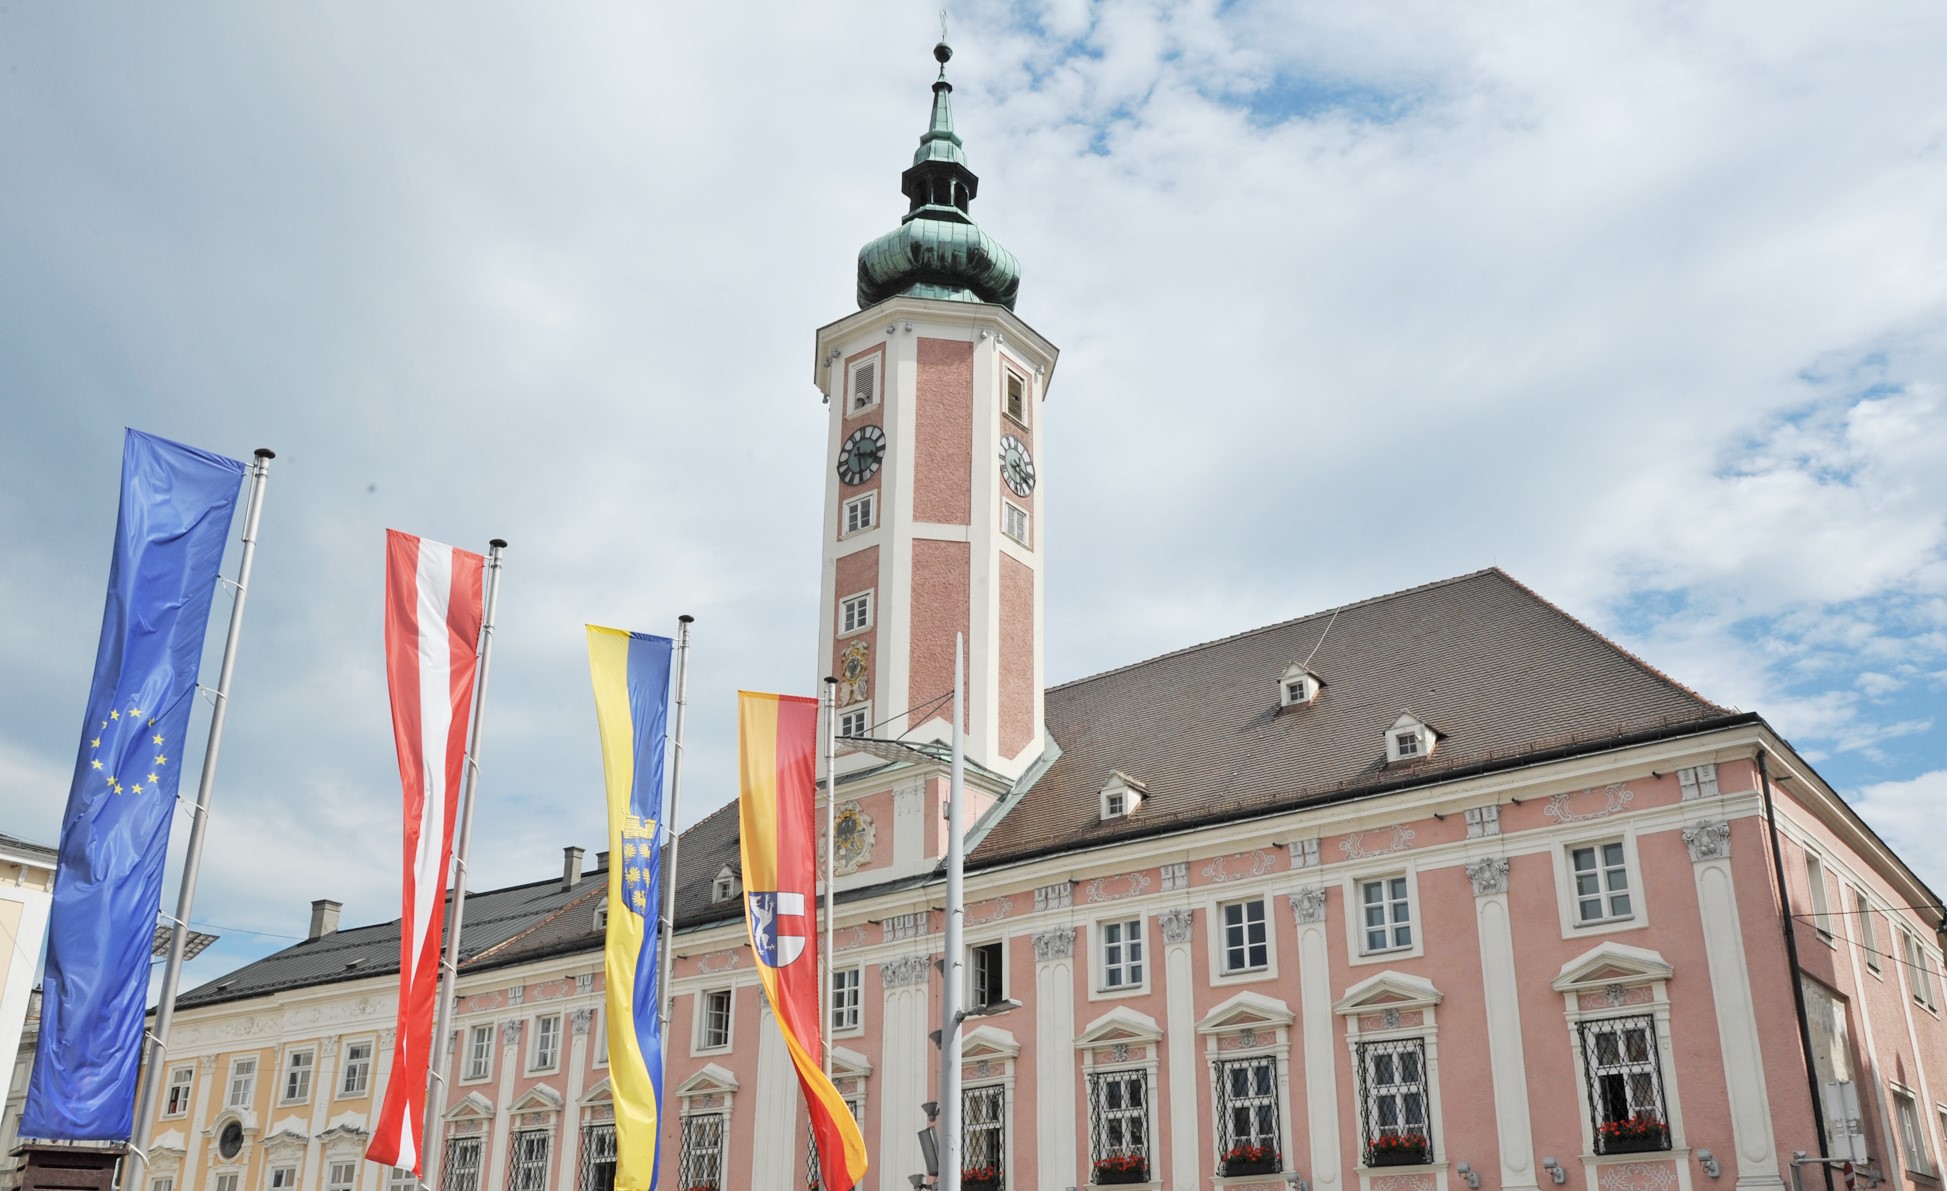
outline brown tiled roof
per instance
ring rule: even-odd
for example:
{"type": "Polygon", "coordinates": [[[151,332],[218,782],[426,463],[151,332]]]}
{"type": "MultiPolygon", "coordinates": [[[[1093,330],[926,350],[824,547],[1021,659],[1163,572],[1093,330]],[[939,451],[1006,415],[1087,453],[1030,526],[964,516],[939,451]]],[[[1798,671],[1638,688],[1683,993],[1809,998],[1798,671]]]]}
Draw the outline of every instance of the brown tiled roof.
{"type": "Polygon", "coordinates": [[[1480,766],[1725,719],[1736,714],[1681,686],[1495,568],[1384,596],[1197,646],[1048,690],[1046,722],[1062,755],[980,843],[970,860],[980,865],[1304,804],[1339,799],[1480,766]],[[1406,711],[1440,734],[1432,758],[1387,766],[1383,734],[1406,711]],[[1138,814],[1106,826],[1099,819],[1098,792],[1117,770],[1147,785],[1148,794],[1138,814]],[[1325,684],[1311,705],[1281,709],[1276,683],[1291,662],[1305,663],[1325,684]]]}

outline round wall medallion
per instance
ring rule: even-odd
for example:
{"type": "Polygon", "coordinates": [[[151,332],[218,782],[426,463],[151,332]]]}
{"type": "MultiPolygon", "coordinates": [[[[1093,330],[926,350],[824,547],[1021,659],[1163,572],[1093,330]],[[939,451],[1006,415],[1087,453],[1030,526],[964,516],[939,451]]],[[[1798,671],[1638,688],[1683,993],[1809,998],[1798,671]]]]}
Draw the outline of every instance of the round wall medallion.
{"type": "Polygon", "coordinates": [[[219,1134],[218,1141],[218,1153],[221,1158],[228,1160],[236,1158],[241,1151],[244,1140],[244,1131],[240,1122],[233,1119],[225,1124],[219,1134]]]}

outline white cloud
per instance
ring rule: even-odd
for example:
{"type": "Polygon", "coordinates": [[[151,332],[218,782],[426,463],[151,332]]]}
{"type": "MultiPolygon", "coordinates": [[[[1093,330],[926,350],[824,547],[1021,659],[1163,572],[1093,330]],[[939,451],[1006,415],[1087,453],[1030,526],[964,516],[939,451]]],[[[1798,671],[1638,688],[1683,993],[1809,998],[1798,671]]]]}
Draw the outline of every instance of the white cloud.
{"type": "Polygon", "coordinates": [[[1947,768],[1929,771],[1907,780],[1883,782],[1866,786],[1850,799],[1854,808],[1933,890],[1947,890],[1947,858],[1938,846],[1941,807],[1947,803],[1947,768]]]}

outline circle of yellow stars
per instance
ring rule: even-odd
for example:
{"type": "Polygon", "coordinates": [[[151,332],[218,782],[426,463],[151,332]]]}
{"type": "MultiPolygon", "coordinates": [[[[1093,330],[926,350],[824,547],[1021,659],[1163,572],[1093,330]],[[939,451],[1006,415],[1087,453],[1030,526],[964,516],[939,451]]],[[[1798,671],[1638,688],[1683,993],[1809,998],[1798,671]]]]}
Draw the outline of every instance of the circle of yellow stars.
{"type": "MultiPolygon", "coordinates": [[[[139,795],[147,788],[155,788],[160,782],[159,770],[171,760],[164,751],[165,737],[159,732],[150,732],[150,741],[157,749],[145,779],[140,777],[126,784],[119,776],[107,770],[98,755],[90,758],[91,769],[101,773],[113,794],[120,795],[126,793],[139,795]]],[[[123,721],[123,713],[118,709],[111,709],[108,719],[100,721],[97,733],[108,734],[111,724],[123,721]]],[[[126,718],[131,722],[140,720],[145,713],[138,707],[131,705],[126,718]]],[[[91,752],[98,754],[102,743],[102,735],[98,734],[90,740],[91,752]]],[[[146,723],[147,728],[154,729],[159,721],[151,716],[146,723]]]]}

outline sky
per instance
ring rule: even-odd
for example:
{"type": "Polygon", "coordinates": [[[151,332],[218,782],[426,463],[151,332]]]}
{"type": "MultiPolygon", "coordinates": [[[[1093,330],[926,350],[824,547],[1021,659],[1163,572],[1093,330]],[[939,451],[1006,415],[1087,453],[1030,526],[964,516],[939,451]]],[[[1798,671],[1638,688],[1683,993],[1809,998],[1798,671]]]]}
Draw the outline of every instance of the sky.
{"type": "MultiPolygon", "coordinates": [[[[1934,824],[1947,793],[1947,225],[1947,9],[1933,2],[1267,4],[974,0],[951,8],[955,118],[981,185],[973,216],[1023,262],[1019,314],[1063,349],[1042,422],[1048,678],[1055,683],[1316,610],[1496,564],[1714,701],[1761,712],[1940,890],[1947,882],[1934,824]]],[[[347,925],[398,917],[400,810],[381,659],[384,528],[474,548],[509,539],[482,749],[475,887],[552,877],[568,844],[597,850],[606,834],[582,624],[671,632],[679,612],[696,615],[683,811],[690,822],[734,794],[734,690],[814,690],[825,412],[812,381],[815,328],[853,311],[855,252],[905,212],[897,181],[926,125],[939,17],[925,4],[590,4],[0,5],[0,530],[0,831],[53,843],[71,772],[99,627],[124,425],[236,456],[275,449],[194,922],[223,938],[185,974],[187,988],[303,936],[312,898],[341,900],[347,925]]]]}

